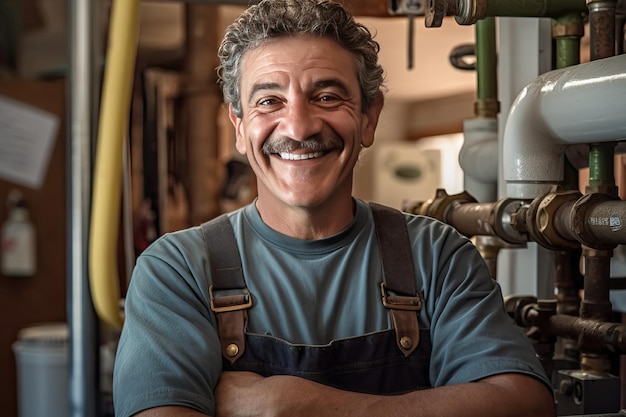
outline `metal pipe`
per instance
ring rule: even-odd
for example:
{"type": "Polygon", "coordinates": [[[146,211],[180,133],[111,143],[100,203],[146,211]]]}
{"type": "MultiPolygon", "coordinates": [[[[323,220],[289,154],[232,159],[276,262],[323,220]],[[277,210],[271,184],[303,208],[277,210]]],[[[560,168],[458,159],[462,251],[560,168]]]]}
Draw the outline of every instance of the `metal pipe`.
{"type": "Polygon", "coordinates": [[[587,193],[600,192],[613,195],[617,195],[618,191],[615,181],[614,174],[614,155],[615,143],[599,143],[590,145],[589,160],[589,184],[586,190],[587,193]]]}
{"type": "Polygon", "coordinates": [[[523,232],[527,232],[533,239],[549,249],[564,249],[570,247],[576,247],[580,244],[592,247],[614,246],[620,244],[626,244],[625,224],[626,218],[626,201],[619,200],[616,196],[603,193],[589,194],[582,196],[577,192],[564,192],[550,193],[538,198],[531,203],[528,210],[518,210],[516,214],[517,220],[516,224],[520,223],[523,232]]]}
{"type": "Polygon", "coordinates": [[[466,236],[487,235],[495,235],[493,221],[494,223],[493,212],[495,203],[457,203],[452,205],[446,210],[446,214],[443,221],[453,226],[462,234],[466,236]]]}
{"type": "MultiPolygon", "coordinates": [[[[556,314],[562,314],[577,317],[579,316],[581,298],[580,300],[579,291],[582,287],[582,276],[579,269],[579,265],[581,254],[580,248],[573,250],[560,250],[554,251],[554,266],[553,270],[554,294],[554,298],[556,301],[556,314]]],[[[579,349],[577,343],[570,338],[561,337],[556,339],[554,361],[561,361],[565,364],[578,364],[579,358],[579,349]]]]}
{"type": "Polygon", "coordinates": [[[585,0],[550,0],[526,2],[512,2],[508,0],[457,0],[455,20],[456,18],[457,23],[464,25],[473,24],[480,20],[490,16],[509,17],[557,17],[575,11],[586,12],[587,9],[585,0]]]}
{"type": "Polygon", "coordinates": [[[464,189],[480,202],[493,201],[497,199],[498,161],[499,148],[497,133],[497,122],[496,117],[499,111],[499,103],[497,99],[497,77],[495,23],[495,18],[489,18],[477,22],[475,31],[476,45],[477,98],[474,112],[477,118],[464,121],[464,141],[459,153],[459,163],[464,175],[464,189]]]}
{"type": "Polygon", "coordinates": [[[557,314],[549,318],[549,326],[548,331],[556,335],[575,339],[581,336],[594,341],[594,343],[605,345],[615,352],[626,353],[626,326],[616,323],[606,322],[590,319],[585,319],[573,316],[560,314],[557,314]]]}
{"type": "Polygon", "coordinates": [[[68,204],[68,290],[68,314],[70,335],[69,362],[69,410],[72,417],[96,416],[99,383],[98,362],[98,326],[90,296],[88,277],[88,230],[90,206],[91,150],[93,131],[94,86],[98,84],[95,79],[94,54],[98,49],[94,47],[94,7],[91,1],[73,0],[69,4],[69,17],[70,27],[68,51],[69,55],[68,100],[69,115],[68,146],[67,150],[69,158],[67,177],[69,187],[68,204]]]}
{"type": "Polygon", "coordinates": [[[581,285],[576,285],[576,281],[582,282],[582,278],[578,266],[581,254],[579,250],[559,250],[554,252],[555,258],[554,281],[555,293],[555,300],[557,301],[556,314],[564,314],[574,316],[579,316],[580,302],[581,300],[578,294],[581,285]]]}
{"type": "MultiPolygon", "coordinates": [[[[584,297],[581,305],[580,320],[588,319],[598,323],[592,333],[588,332],[581,333],[579,339],[579,346],[581,350],[581,370],[601,374],[605,374],[611,369],[608,357],[607,340],[599,340],[595,333],[596,331],[605,339],[611,340],[615,339],[619,342],[624,342],[623,332],[616,337],[613,336],[613,330],[619,328],[617,324],[610,328],[604,329],[611,317],[612,308],[609,297],[610,287],[610,259],[612,255],[612,250],[599,250],[583,247],[583,254],[585,263],[584,286],[584,297]]],[[[617,348],[623,351],[623,346],[618,344],[617,348]]]]}
{"type": "Polygon", "coordinates": [[[562,184],[564,168],[564,153],[567,145],[618,141],[626,138],[626,126],[622,109],[626,92],[626,74],[623,70],[626,66],[626,54],[548,72],[542,75],[522,90],[511,107],[504,131],[503,146],[503,159],[511,162],[503,166],[507,195],[512,198],[530,200],[549,191],[553,186],[562,184]],[[605,103],[601,107],[596,103],[605,103]]]}
{"type": "Polygon", "coordinates": [[[558,69],[580,64],[580,41],[584,33],[584,26],[582,14],[577,12],[573,12],[565,14],[554,19],[552,25],[552,35],[555,40],[556,48],[556,60],[555,67],[558,69]]]}
{"type": "Polygon", "coordinates": [[[616,5],[616,0],[587,0],[587,4],[589,11],[590,45],[590,60],[594,61],[600,59],[610,57],[615,55],[615,27],[616,5]]]}
{"type": "Polygon", "coordinates": [[[612,310],[609,296],[610,286],[608,277],[610,276],[610,260],[612,253],[612,249],[598,250],[583,246],[584,266],[585,270],[584,279],[584,298],[581,305],[581,312],[580,317],[584,319],[591,319],[605,321],[609,321],[612,310]]]}
{"type": "Polygon", "coordinates": [[[477,82],[477,98],[478,102],[485,101],[496,101],[496,106],[477,106],[475,114],[479,117],[495,118],[498,112],[497,103],[497,63],[496,40],[495,18],[489,17],[477,22],[475,30],[476,44],[476,60],[477,82]]]}

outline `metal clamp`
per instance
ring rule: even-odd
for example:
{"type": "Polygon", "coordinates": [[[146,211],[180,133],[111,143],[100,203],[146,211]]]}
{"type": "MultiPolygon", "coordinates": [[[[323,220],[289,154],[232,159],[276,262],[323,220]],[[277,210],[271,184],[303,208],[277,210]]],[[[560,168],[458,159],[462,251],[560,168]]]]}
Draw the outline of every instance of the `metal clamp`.
{"type": "Polygon", "coordinates": [[[210,306],[211,310],[217,313],[241,310],[250,308],[252,305],[252,298],[250,293],[247,288],[240,289],[244,294],[231,295],[222,297],[216,299],[213,294],[213,285],[209,286],[210,306]],[[216,307],[216,301],[222,305],[216,307]]]}
{"type": "Polygon", "coordinates": [[[383,306],[390,309],[401,310],[413,311],[417,311],[421,310],[422,306],[422,299],[417,293],[415,297],[405,296],[391,296],[387,294],[385,283],[381,282],[380,286],[381,290],[383,306]]]}

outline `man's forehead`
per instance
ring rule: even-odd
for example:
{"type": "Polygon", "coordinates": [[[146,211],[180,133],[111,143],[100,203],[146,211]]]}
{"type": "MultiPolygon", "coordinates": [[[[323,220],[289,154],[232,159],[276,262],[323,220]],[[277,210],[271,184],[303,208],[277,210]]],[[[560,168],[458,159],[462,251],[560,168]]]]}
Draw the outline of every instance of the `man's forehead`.
{"type": "Polygon", "coordinates": [[[293,74],[298,75],[298,79],[305,80],[313,84],[320,85],[325,84],[329,86],[350,83],[357,80],[357,62],[355,56],[333,40],[319,37],[299,37],[274,38],[266,41],[256,47],[245,52],[240,62],[240,70],[241,78],[246,79],[246,83],[261,83],[265,84],[274,83],[281,84],[288,80],[289,76],[293,74]]]}

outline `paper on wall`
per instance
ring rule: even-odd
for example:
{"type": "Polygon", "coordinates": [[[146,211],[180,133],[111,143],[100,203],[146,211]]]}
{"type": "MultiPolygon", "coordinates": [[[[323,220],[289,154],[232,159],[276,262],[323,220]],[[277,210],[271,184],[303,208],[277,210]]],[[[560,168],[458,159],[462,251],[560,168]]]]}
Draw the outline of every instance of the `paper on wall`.
{"type": "Polygon", "coordinates": [[[4,96],[0,96],[0,178],[33,188],[39,188],[43,181],[59,126],[59,118],[53,114],[33,106],[12,99],[4,96]]]}

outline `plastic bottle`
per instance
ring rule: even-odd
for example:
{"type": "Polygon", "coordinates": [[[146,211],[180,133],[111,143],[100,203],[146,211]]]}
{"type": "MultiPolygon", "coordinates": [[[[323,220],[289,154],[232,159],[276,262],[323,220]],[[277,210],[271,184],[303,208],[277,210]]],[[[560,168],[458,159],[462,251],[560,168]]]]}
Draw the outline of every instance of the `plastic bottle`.
{"type": "Polygon", "coordinates": [[[36,250],[35,231],[29,217],[29,212],[25,202],[20,195],[9,195],[8,203],[9,207],[9,214],[7,219],[2,226],[0,246],[1,250],[1,261],[0,265],[2,274],[6,276],[25,277],[33,276],[36,271],[36,250]]]}

